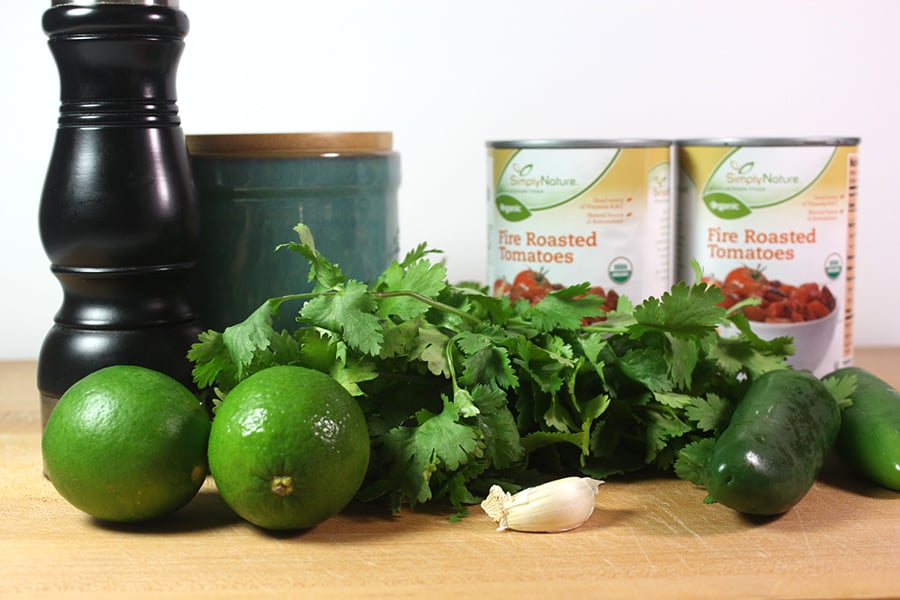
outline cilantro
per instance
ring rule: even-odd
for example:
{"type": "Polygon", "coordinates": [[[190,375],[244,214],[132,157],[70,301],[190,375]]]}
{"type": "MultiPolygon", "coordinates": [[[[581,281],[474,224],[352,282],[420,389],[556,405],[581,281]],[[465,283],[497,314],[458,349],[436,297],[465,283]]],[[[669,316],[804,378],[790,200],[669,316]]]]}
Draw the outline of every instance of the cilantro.
{"type": "Polygon", "coordinates": [[[691,338],[702,337],[715,330],[726,314],[726,310],[717,304],[723,300],[722,292],[714,286],[699,285],[689,286],[683,282],[678,282],[670,291],[663,294],[661,299],[649,298],[634,310],[634,317],[638,324],[630,330],[633,337],[642,335],[645,331],[656,329],[667,332],[673,336],[691,338]]]}
{"type": "Polygon", "coordinates": [[[578,285],[549,293],[541,302],[529,308],[526,314],[537,329],[543,332],[548,332],[556,329],[575,330],[581,327],[583,319],[597,315],[599,307],[603,304],[603,299],[593,294],[589,294],[590,283],[583,283],[578,285]]]}
{"type": "Polygon", "coordinates": [[[316,282],[315,291],[330,289],[340,286],[346,279],[339,266],[330,262],[316,250],[312,233],[307,225],[300,223],[294,229],[298,234],[300,241],[280,245],[276,249],[286,248],[299,254],[308,260],[310,265],[309,282],[316,282]]]}
{"type": "Polygon", "coordinates": [[[413,297],[402,295],[391,296],[388,292],[402,292],[406,290],[415,290],[419,293],[429,297],[433,297],[439,294],[445,287],[446,271],[442,264],[433,265],[423,258],[407,264],[409,258],[403,263],[395,263],[388,268],[376,284],[375,289],[382,293],[382,300],[379,305],[379,316],[385,318],[393,316],[399,319],[410,319],[422,315],[430,308],[428,304],[422,302],[413,297]]]}
{"type": "Polygon", "coordinates": [[[376,307],[374,299],[365,284],[350,279],[340,291],[311,298],[300,311],[301,322],[311,324],[329,331],[336,336],[340,335],[348,346],[365,354],[377,355],[380,351],[384,338],[380,320],[373,312],[376,307]]]}
{"type": "Polygon", "coordinates": [[[842,411],[853,404],[852,396],[856,390],[858,379],[856,375],[848,375],[842,377],[830,376],[822,380],[824,384],[835,400],[842,411]]]}
{"type": "Polygon", "coordinates": [[[433,414],[424,409],[418,412],[415,417],[419,425],[396,427],[384,435],[385,447],[391,454],[389,460],[396,465],[403,474],[401,489],[407,499],[412,503],[429,501],[433,496],[429,481],[433,474],[443,470],[451,474],[467,463],[480,447],[475,430],[459,421],[460,416],[456,405],[445,398],[443,409],[439,414],[433,414]]]}
{"type": "Polygon", "coordinates": [[[696,424],[697,429],[704,432],[720,432],[727,424],[731,413],[730,406],[727,400],[713,393],[709,393],[704,397],[691,397],[689,403],[684,407],[686,417],[696,424]]]}
{"type": "MultiPolygon", "coordinates": [[[[421,243],[369,284],[352,279],[316,249],[311,230],[301,223],[294,228],[299,240],[278,246],[309,262],[310,291],[265,300],[243,321],[220,331],[204,331],[188,353],[198,387],[214,389],[219,402],[227,402],[228,393],[239,381],[268,366],[284,364],[304,365],[330,374],[356,397],[366,416],[372,445],[371,466],[357,499],[386,501],[394,508],[449,501],[457,518],[495,481],[510,489],[532,485],[552,470],[602,477],[644,469],[660,469],[701,485],[705,455],[751,381],[768,370],[786,368],[785,357],[793,352],[792,339],[763,340],[754,334],[742,313],[720,307],[721,291],[703,283],[678,283],[665,293],[636,305],[622,295],[615,310],[605,313],[586,282],[553,291],[537,304],[494,297],[476,283],[449,284],[445,266],[432,258],[440,252],[421,243]],[[292,330],[274,331],[273,317],[291,307],[297,323],[292,330]]],[[[829,388],[840,403],[852,392],[853,382],[839,380],[829,388]]]]}
{"type": "Polygon", "coordinates": [[[714,442],[714,438],[703,438],[684,447],[679,454],[679,456],[674,465],[674,470],[677,476],[693,483],[699,486],[704,486],[706,481],[706,476],[705,471],[707,459],[713,448],[714,442]]]}

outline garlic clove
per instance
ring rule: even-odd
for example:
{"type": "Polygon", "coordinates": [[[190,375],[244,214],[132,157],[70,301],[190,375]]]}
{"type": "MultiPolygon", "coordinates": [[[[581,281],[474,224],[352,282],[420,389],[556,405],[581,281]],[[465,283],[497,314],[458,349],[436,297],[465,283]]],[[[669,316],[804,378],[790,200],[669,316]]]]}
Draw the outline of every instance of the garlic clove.
{"type": "Polygon", "coordinates": [[[481,504],[482,509],[498,524],[498,530],[509,529],[526,532],[561,532],[577,528],[587,521],[593,512],[598,488],[602,481],[585,477],[567,477],[522,490],[513,495],[505,491],[499,486],[495,485],[490,488],[488,495],[481,504]]]}

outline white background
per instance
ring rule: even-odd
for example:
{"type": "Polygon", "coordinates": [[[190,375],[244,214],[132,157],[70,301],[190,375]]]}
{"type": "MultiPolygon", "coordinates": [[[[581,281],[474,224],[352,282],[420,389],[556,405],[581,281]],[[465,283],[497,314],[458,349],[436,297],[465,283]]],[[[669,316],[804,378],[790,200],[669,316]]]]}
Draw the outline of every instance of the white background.
{"type": "MultiPolygon", "coordinates": [[[[768,0],[745,2],[722,0],[457,0],[453,2],[418,0],[181,0],[192,22],[178,76],[179,107],[186,133],[340,131],[393,130],[404,170],[400,201],[401,251],[423,241],[445,250],[451,280],[484,279],[486,266],[485,143],[486,139],[753,136],[860,136],[861,148],[856,338],[858,345],[900,345],[900,244],[897,184],[900,144],[900,2],[889,0],[768,0]]],[[[58,78],[41,26],[41,15],[51,0],[4,0],[0,29],[0,92],[2,189],[0,205],[0,359],[35,357],[62,297],[50,272],[37,229],[38,204],[58,114],[58,78]]]]}

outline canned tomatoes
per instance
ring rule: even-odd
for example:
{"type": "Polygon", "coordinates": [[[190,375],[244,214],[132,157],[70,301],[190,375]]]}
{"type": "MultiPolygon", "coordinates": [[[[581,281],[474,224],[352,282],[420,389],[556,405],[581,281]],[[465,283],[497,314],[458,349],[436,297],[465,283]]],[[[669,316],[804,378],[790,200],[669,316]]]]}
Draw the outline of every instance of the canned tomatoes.
{"type": "Polygon", "coordinates": [[[496,294],[537,302],[553,287],[590,282],[596,294],[606,299],[604,308],[614,309],[621,294],[636,302],[664,292],[671,285],[675,270],[672,259],[674,214],[670,193],[670,142],[651,140],[537,140],[488,142],[488,275],[496,294]]]}
{"type": "Polygon", "coordinates": [[[853,362],[853,305],[855,222],[857,195],[858,138],[811,139],[726,139],[688,140],[677,142],[679,231],[677,246],[678,277],[693,280],[691,260],[698,262],[707,280],[722,287],[728,307],[751,297],[759,303],[742,308],[754,331],[765,339],[788,335],[794,339],[795,354],[790,361],[794,367],[809,370],[819,376],[853,362]]]}

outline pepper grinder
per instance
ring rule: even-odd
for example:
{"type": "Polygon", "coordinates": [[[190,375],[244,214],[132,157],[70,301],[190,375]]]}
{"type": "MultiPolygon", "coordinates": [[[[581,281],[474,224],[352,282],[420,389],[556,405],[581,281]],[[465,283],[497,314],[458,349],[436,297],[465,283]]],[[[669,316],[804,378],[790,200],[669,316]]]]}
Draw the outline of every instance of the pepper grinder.
{"type": "Polygon", "coordinates": [[[39,209],[39,226],[42,243],[64,297],[39,354],[37,378],[44,426],[61,395],[76,381],[99,368],[116,364],[132,364],[163,371],[191,388],[191,366],[185,355],[201,331],[187,291],[194,262],[198,231],[195,191],[176,101],[176,71],[190,23],[176,0],[54,0],[43,16],[43,27],[59,71],[61,100],[58,124],[39,209]]]}

